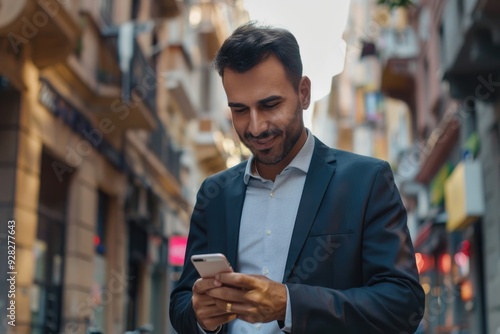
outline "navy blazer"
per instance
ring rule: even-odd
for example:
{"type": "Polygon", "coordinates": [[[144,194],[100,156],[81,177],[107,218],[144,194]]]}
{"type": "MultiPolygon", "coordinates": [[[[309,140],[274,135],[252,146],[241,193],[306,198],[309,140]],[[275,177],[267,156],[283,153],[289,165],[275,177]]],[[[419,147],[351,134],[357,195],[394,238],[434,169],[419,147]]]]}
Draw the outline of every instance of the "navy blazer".
{"type": "MultiPolygon", "coordinates": [[[[421,320],[424,310],[424,293],[418,279],[413,247],[406,224],[406,212],[394,183],[393,174],[387,162],[329,148],[315,137],[315,148],[305,183],[294,227],[283,279],[289,290],[292,316],[292,333],[363,333],[413,333],[421,320]]],[[[183,272],[177,285],[171,294],[170,317],[174,328],[181,334],[197,334],[197,324],[191,301],[193,284],[199,276],[189,260],[192,254],[219,252],[225,254],[235,270],[238,271],[238,240],[241,214],[246,192],[246,186],[243,179],[246,161],[234,167],[210,177],[202,184],[197,196],[197,202],[193,211],[183,272]]],[[[227,325],[222,332],[227,332],[227,325]]]]}

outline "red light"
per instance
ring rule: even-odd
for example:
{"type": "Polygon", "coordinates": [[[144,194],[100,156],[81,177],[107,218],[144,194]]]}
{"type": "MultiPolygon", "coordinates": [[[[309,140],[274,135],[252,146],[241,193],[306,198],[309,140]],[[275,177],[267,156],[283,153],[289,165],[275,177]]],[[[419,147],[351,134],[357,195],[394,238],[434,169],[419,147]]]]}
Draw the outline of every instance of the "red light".
{"type": "Polygon", "coordinates": [[[457,265],[461,267],[463,267],[467,265],[469,260],[468,256],[463,253],[464,252],[460,252],[455,254],[454,259],[457,265]]]}
{"type": "Polygon", "coordinates": [[[461,244],[460,251],[468,257],[470,256],[470,241],[468,240],[463,240],[461,244]]]}
{"type": "Polygon", "coordinates": [[[415,255],[417,267],[419,274],[423,273],[431,269],[432,269],[433,263],[433,258],[421,253],[416,252],[415,255]]]}
{"type": "Polygon", "coordinates": [[[93,243],[94,241],[94,246],[98,246],[100,243],[100,237],[96,235],[95,237],[94,235],[93,243]]]}
{"type": "Polygon", "coordinates": [[[462,283],[460,292],[461,296],[461,299],[464,301],[469,301],[473,299],[474,295],[474,289],[471,281],[470,280],[466,280],[462,283]]]}
{"type": "Polygon", "coordinates": [[[445,253],[446,254],[442,254],[439,259],[439,268],[442,272],[446,274],[450,272],[451,270],[451,257],[449,254],[445,253]]]}

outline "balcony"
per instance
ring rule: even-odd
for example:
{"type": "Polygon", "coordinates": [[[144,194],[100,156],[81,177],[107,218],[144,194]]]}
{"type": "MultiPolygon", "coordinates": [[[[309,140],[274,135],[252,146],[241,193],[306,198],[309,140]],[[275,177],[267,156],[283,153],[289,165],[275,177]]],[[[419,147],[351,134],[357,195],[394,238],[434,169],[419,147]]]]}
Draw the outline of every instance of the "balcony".
{"type": "Polygon", "coordinates": [[[179,2],[176,0],[156,0],[151,2],[151,18],[171,18],[176,16],[180,14],[179,2]]]}
{"type": "Polygon", "coordinates": [[[129,167],[133,174],[140,176],[150,175],[152,180],[156,180],[155,189],[158,189],[167,196],[175,201],[181,208],[185,208],[189,207],[185,199],[182,194],[182,188],[180,182],[180,158],[182,151],[177,149],[165,129],[160,124],[152,134],[145,137],[143,132],[131,131],[125,134],[127,145],[125,145],[125,154],[129,167]]]}
{"type": "Polygon", "coordinates": [[[222,144],[223,135],[217,131],[213,121],[209,119],[201,119],[198,123],[198,131],[194,140],[198,162],[205,172],[212,174],[220,171],[226,169],[226,159],[222,144]]]}
{"type": "Polygon", "coordinates": [[[136,41],[134,48],[134,53],[132,57],[129,74],[124,74],[125,78],[123,85],[123,92],[125,100],[131,101],[134,100],[134,95],[144,95],[140,99],[151,114],[155,114],[156,108],[156,104],[157,76],[156,71],[152,64],[147,60],[142,51],[140,46],[136,41]]]}
{"type": "Polygon", "coordinates": [[[189,43],[184,42],[190,39],[189,36],[182,31],[182,27],[180,26],[181,20],[171,20],[169,27],[169,40],[167,65],[162,75],[165,82],[164,86],[168,92],[175,110],[179,111],[185,120],[190,120],[197,117],[198,104],[199,102],[197,98],[200,94],[200,85],[194,85],[193,76],[195,66],[193,62],[193,58],[189,50],[189,43]]]}
{"type": "Polygon", "coordinates": [[[171,138],[167,130],[163,127],[160,123],[155,131],[151,133],[150,139],[148,143],[148,146],[151,151],[158,159],[173,177],[180,183],[180,172],[181,164],[180,160],[182,155],[182,150],[176,147],[171,138]]]}
{"type": "Polygon", "coordinates": [[[29,44],[32,49],[31,55],[36,66],[43,68],[64,61],[69,54],[76,48],[81,33],[81,29],[74,15],[58,1],[54,0],[37,1],[25,0],[19,0],[15,1],[4,1],[1,3],[2,9],[0,13],[0,37],[7,37],[10,41],[13,48],[16,54],[24,47],[29,44]]]}
{"type": "Polygon", "coordinates": [[[198,3],[194,3],[190,8],[190,19],[192,24],[196,26],[200,37],[200,41],[205,58],[209,61],[211,61],[227,36],[229,36],[231,29],[226,15],[224,15],[224,8],[218,3],[210,1],[201,1],[198,3]],[[193,21],[193,17],[198,18],[193,21]]]}
{"type": "Polygon", "coordinates": [[[407,103],[412,111],[415,107],[415,99],[414,95],[415,85],[416,60],[419,50],[417,37],[412,27],[407,27],[401,30],[391,29],[384,29],[377,44],[382,65],[381,86],[381,90],[386,96],[401,100],[407,103]]]}
{"type": "MultiPolygon", "coordinates": [[[[111,100],[107,100],[96,112],[98,117],[102,119],[107,118],[117,121],[123,130],[132,129],[142,129],[151,130],[156,127],[156,102],[157,80],[156,73],[153,67],[146,58],[137,42],[134,42],[133,54],[130,62],[129,71],[121,74],[121,96],[116,96],[111,100]]],[[[107,72],[109,76],[107,79],[116,80],[116,71],[107,72]]],[[[106,79],[103,76],[102,80],[106,79]]]]}
{"type": "Polygon", "coordinates": [[[180,70],[174,70],[166,72],[166,87],[170,95],[175,101],[184,118],[188,120],[193,119],[197,117],[197,113],[195,108],[192,102],[192,99],[189,88],[189,81],[187,75],[184,71],[180,70]]]}
{"type": "MultiPolygon", "coordinates": [[[[453,1],[448,1],[443,12],[443,67],[445,71],[444,79],[449,82],[451,95],[455,98],[462,98],[478,95],[478,87],[482,83],[478,78],[482,77],[487,80],[491,76],[493,81],[500,76],[500,64],[497,59],[500,52],[500,22],[498,18],[500,14],[500,2],[496,0],[464,0],[463,2],[453,1]]],[[[494,98],[500,95],[497,91],[490,94],[483,94],[484,99],[494,98]]]]}
{"type": "MultiPolygon", "coordinates": [[[[66,91],[69,86],[81,96],[83,101],[94,113],[99,121],[105,119],[110,121],[121,131],[132,129],[140,129],[153,130],[156,125],[155,115],[156,107],[156,90],[157,80],[155,72],[145,58],[139,46],[136,45],[128,73],[119,73],[115,63],[102,62],[96,73],[88,73],[74,54],[70,55],[66,62],[59,63],[43,71],[41,76],[51,82],[58,82],[54,77],[62,78],[68,87],[59,88],[66,91]]],[[[110,59],[105,57],[101,59],[110,59]]]]}

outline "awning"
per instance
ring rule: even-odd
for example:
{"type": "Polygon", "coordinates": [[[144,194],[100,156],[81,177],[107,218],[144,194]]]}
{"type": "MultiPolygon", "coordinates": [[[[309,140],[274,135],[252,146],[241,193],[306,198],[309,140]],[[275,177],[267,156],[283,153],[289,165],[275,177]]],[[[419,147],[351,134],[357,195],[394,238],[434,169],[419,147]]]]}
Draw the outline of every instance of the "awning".
{"type": "Polygon", "coordinates": [[[420,154],[420,169],[415,178],[415,181],[425,184],[428,184],[436,174],[448,157],[451,151],[456,144],[459,138],[459,131],[461,123],[458,117],[458,113],[454,113],[447,116],[445,116],[439,125],[432,133],[425,145],[421,150],[420,154]]]}

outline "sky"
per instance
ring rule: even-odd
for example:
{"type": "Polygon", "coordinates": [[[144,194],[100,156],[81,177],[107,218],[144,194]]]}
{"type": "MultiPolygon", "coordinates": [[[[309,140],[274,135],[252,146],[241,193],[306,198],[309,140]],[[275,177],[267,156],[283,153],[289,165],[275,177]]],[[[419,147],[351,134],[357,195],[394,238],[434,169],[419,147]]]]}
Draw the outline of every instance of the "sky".
{"type": "MultiPolygon", "coordinates": [[[[350,1],[351,0],[244,0],[245,6],[249,13],[251,19],[290,30],[296,37],[300,46],[304,70],[303,74],[308,76],[312,82],[312,100],[317,101],[329,93],[332,77],[342,71],[345,57],[345,44],[341,37],[346,25],[350,1]]],[[[312,103],[308,110],[312,111],[312,103]]]]}

